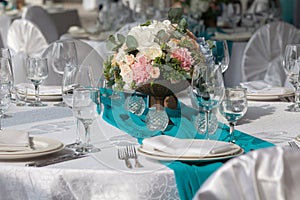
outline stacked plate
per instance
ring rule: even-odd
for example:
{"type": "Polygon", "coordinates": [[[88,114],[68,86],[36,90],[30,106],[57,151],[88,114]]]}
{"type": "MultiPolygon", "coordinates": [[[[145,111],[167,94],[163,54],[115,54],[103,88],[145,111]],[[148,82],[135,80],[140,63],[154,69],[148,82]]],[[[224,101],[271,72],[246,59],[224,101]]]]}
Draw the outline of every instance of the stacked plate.
{"type": "Polygon", "coordinates": [[[251,100],[277,100],[281,98],[281,97],[285,97],[294,96],[294,91],[292,88],[278,87],[269,87],[271,88],[266,88],[262,90],[258,91],[254,93],[247,93],[247,98],[251,100]]]}
{"type": "Polygon", "coordinates": [[[231,158],[240,155],[244,153],[244,150],[240,146],[226,142],[220,141],[211,140],[191,139],[181,139],[163,135],[150,138],[143,139],[143,145],[138,148],[139,153],[147,157],[154,159],[166,161],[172,161],[176,160],[185,161],[212,161],[231,158]]]}
{"type": "MultiPolygon", "coordinates": [[[[59,101],[62,99],[62,95],[61,86],[45,86],[41,85],[39,89],[40,89],[39,93],[42,101],[59,101]]],[[[23,84],[19,84],[16,86],[18,94],[23,98],[24,98],[26,94],[26,89],[27,91],[27,99],[30,100],[34,100],[35,98],[35,91],[32,84],[31,84],[21,83],[23,84]]]]}
{"type": "Polygon", "coordinates": [[[31,150],[17,151],[0,151],[0,159],[2,160],[6,160],[21,159],[32,158],[50,154],[57,152],[63,149],[64,148],[64,144],[57,140],[52,139],[48,138],[36,137],[32,137],[31,139],[30,137],[31,143],[31,150]]]}

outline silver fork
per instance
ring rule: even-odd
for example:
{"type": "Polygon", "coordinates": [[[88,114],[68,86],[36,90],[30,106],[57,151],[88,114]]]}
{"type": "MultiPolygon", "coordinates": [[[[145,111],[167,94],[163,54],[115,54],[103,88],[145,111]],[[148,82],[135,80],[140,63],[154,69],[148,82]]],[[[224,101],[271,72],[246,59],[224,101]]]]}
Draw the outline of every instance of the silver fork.
{"type": "Polygon", "coordinates": [[[131,162],[130,162],[126,147],[121,147],[119,148],[118,149],[118,157],[120,160],[124,160],[127,167],[128,168],[132,168],[131,162]]]}
{"type": "Polygon", "coordinates": [[[295,150],[300,150],[300,148],[294,141],[290,141],[288,142],[291,148],[295,150]]]}
{"type": "Polygon", "coordinates": [[[139,162],[135,146],[130,145],[132,146],[127,146],[128,157],[134,159],[135,161],[135,166],[136,168],[140,168],[145,167],[139,162]]]}

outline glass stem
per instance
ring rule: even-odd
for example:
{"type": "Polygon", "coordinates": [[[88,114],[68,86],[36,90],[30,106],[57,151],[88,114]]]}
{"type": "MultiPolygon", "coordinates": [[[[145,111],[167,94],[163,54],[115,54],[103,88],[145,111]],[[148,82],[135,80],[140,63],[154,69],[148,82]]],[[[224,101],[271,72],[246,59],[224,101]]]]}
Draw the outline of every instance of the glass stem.
{"type": "Polygon", "coordinates": [[[231,143],[235,143],[234,131],[235,123],[233,122],[229,122],[230,128],[229,136],[230,134],[229,142],[231,143]]]}
{"type": "Polygon", "coordinates": [[[209,140],[210,139],[209,136],[209,126],[208,128],[209,124],[209,121],[210,111],[205,111],[205,139],[209,140]]]}
{"type": "Polygon", "coordinates": [[[85,135],[84,148],[87,148],[91,146],[90,141],[91,143],[90,136],[90,126],[88,124],[84,124],[85,131],[85,135]]]}
{"type": "Polygon", "coordinates": [[[39,85],[34,85],[35,87],[35,95],[36,101],[35,99],[36,103],[40,102],[39,91],[39,85]]]}
{"type": "Polygon", "coordinates": [[[0,131],[2,131],[2,120],[3,114],[1,114],[0,117],[0,131]]]}
{"type": "Polygon", "coordinates": [[[300,104],[300,93],[298,84],[296,85],[295,86],[295,108],[298,108],[300,104]]]}
{"type": "Polygon", "coordinates": [[[79,127],[80,125],[79,121],[80,122],[76,117],[76,138],[75,142],[76,144],[80,144],[81,142],[80,136],[80,132],[79,128],[81,127],[79,127]]]}

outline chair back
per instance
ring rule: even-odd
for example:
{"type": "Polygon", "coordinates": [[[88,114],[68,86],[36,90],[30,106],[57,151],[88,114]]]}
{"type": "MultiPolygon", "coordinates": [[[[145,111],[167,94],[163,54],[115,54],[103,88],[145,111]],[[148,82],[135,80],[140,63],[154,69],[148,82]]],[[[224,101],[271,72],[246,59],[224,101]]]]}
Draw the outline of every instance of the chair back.
{"type": "Polygon", "coordinates": [[[5,14],[1,14],[0,17],[0,40],[2,43],[2,45],[0,44],[1,47],[7,47],[7,35],[8,29],[11,23],[11,18],[5,14]]]}
{"type": "Polygon", "coordinates": [[[37,26],[41,31],[45,37],[48,43],[51,43],[59,39],[59,34],[56,26],[53,20],[50,15],[45,9],[40,6],[34,5],[36,6],[32,6],[28,7],[26,12],[23,16],[23,18],[31,22],[37,26]]]}
{"type": "Polygon", "coordinates": [[[245,82],[251,81],[262,80],[268,84],[274,86],[284,86],[286,77],[286,74],[283,67],[283,58],[286,45],[290,43],[300,43],[300,35],[297,29],[292,25],[285,22],[280,21],[276,21],[265,25],[258,29],[252,36],[248,42],[243,53],[241,65],[242,69],[242,81],[245,82]]]}
{"type": "Polygon", "coordinates": [[[259,199],[270,200],[286,199],[293,200],[299,199],[300,177],[300,167],[299,163],[300,155],[300,151],[287,147],[272,147],[270,148],[262,149],[251,152],[228,161],[205,181],[194,197],[194,200],[207,199],[221,200],[226,199],[261,200],[259,199]]]}
{"type": "Polygon", "coordinates": [[[48,44],[44,36],[40,30],[32,23],[31,22],[24,19],[17,19],[13,21],[8,30],[7,41],[7,46],[16,53],[19,52],[24,52],[26,55],[31,56],[41,53],[46,47],[47,49],[48,44]]]}

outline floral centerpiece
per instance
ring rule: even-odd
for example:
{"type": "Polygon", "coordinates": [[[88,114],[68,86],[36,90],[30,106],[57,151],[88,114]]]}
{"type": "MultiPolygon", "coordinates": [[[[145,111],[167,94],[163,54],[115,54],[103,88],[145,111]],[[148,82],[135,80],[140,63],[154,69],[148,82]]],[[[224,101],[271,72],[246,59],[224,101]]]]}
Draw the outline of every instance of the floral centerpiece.
{"type": "Polygon", "coordinates": [[[188,86],[188,82],[191,78],[191,74],[194,64],[205,63],[205,59],[201,53],[195,37],[187,29],[187,24],[184,18],[180,18],[182,13],[181,9],[171,9],[169,12],[169,20],[161,21],[147,21],[146,23],[133,27],[129,32],[127,36],[119,35],[110,37],[107,42],[107,47],[114,52],[105,63],[104,75],[109,86],[115,86],[115,89],[120,90],[128,89],[137,91],[154,96],[158,96],[165,97],[184,89],[188,86]]]}

